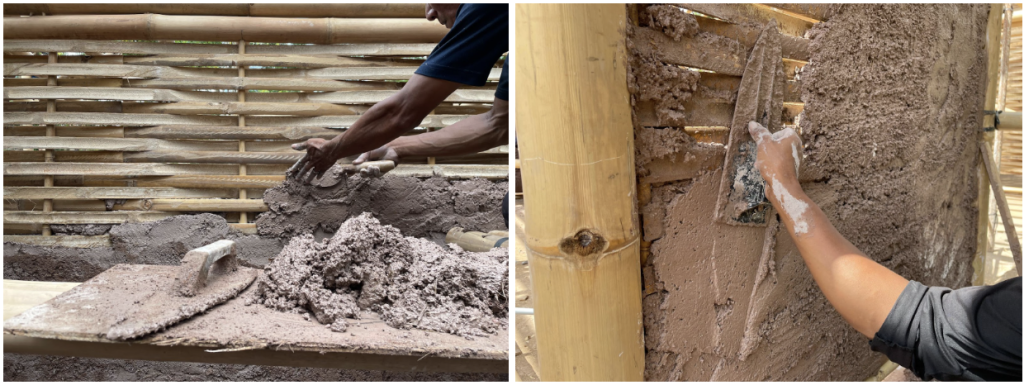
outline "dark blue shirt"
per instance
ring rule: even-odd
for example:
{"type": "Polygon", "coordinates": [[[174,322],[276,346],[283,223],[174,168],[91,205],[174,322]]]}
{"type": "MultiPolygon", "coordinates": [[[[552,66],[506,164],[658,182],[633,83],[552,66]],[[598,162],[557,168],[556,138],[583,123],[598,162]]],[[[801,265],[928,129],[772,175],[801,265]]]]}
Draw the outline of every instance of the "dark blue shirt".
{"type": "MultiPolygon", "coordinates": [[[[462,4],[459,9],[456,20],[452,28],[438,44],[423,64],[416,70],[416,74],[473,86],[481,86],[485,84],[491,70],[500,57],[508,51],[508,4],[462,4]]],[[[495,97],[508,101],[508,80],[507,69],[510,59],[510,55],[503,65],[495,97]]]]}

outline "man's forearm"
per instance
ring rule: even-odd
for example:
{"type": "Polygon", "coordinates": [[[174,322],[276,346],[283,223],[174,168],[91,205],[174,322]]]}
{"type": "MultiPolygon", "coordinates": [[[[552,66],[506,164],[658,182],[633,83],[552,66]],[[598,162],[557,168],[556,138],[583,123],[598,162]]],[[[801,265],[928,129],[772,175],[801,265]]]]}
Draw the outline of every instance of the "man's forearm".
{"type": "Polygon", "coordinates": [[[902,277],[867,257],[837,231],[819,207],[807,197],[796,181],[784,184],[777,181],[773,181],[772,202],[779,212],[787,229],[793,238],[810,272],[828,300],[855,329],[870,338],[878,331],[908,281],[902,277]]]}
{"type": "Polygon", "coordinates": [[[423,116],[403,116],[403,113],[396,103],[385,100],[371,107],[349,128],[342,134],[337,136],[331,140],[334,150],[332,154],[335,159],[339,159],[372,150],[388,143],[413,128],[422,120],[423,116]],[[415,119],[416,123],[409,124],[415,119]]]}
{"type": "Polygon", "coordinates": [[[438,131],[410,136],[400,137],[391,142],[389,146],[394,149],[399,158],[442,156],[455,156],[476,153],[507,143],[508,137],[507,122],[502,128],[501,123],[494,122],[489,113],[472,116],[438,131]]]}

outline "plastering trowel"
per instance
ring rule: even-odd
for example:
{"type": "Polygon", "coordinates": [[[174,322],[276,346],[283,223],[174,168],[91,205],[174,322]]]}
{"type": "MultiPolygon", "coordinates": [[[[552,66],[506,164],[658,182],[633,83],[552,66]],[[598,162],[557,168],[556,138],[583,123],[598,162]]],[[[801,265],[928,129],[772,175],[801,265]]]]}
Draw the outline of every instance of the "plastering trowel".
{"type": "Polygon", "coordinates": [[[780,37],[775,21],[764,28],[750,53],[740,84],[730,132],[724,168],[715,213],[716,219],[720,222],[733,225],[764,226],[772,208],[765,195],[764,181],[755,165],[757,147],[747,128],[749,122],[756,121],[774,133],[782,128],[783,99],[786,79],[782,59],[780,37]]]}
{"type": "MultiPolygon", "coordinates": [[[[364,162],[358,165],[348,164],[344,164],[336,165],[319,176],[319,180],[315,182],[316,186],[327,188],[332,187],[336,185],[349,175],[357,173],[364,176],[379,176],[394,169],[396,165],[393,161],[387,160],[381,160],[377,161],[370,161],[364,162]]],[[[304,176],[298,175],[307,163],[308,154],[304,154],[295,164],[286,171],[286,177],[292,177],[297,178],[307,183],[314,183],[314,179],[318,177],[316,172],[311,170],[304,176]]]]}
{"type": "Polygon", "coordinates": [[[188,319],[236,296],[250,285],[259,274],[259,270],[240,266],[235,255],[234,241],[222,240],[188,252],[179,266],[119,264],[68,291],[5,322],[4,327],[7,331],[42,327],[59,331],[57,338],[94,341],[135,339],[163,329],[188,319]]]}

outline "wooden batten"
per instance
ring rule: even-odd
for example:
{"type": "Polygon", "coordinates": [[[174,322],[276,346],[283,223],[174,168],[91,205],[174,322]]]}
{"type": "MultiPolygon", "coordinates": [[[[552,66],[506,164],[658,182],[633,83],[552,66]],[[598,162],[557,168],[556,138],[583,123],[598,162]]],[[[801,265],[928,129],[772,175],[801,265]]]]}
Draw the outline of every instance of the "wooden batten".
{"type": "Polygon", "coordinates": [[[23,17],[4,17],[4,37],[10,39],[99,39],[154,40],[244,41],[258,42],[332,44],[347,43],[437,43],[448,30],[439,23],[428,21],[424,18],[412,19],[360,19],[241,17],[223,16],[181,16],[150,14],[127,15],[82,15],[23,17]]]}
{"type": "Polygon", "coordinates": [[[639,254],[640,236],[634,199],[636,178],[633,157],[633,133],[629,96],[626,86],[626,9],[621,5],[520,4],[516,9],[516,50],[520,55],[516,70],[518,81],[518,135],[525,201],[526,246],[532,277],[540,377],[542,381],[638,381],[643,379],[644,353],[639,254]]]}
{"type": "Polygon", "coordinates": [[[172,15],[260,16],[275,17],[327,17],[350,18],[415,18],[424,16],[424,4],[409,3],[395,4],[278,4],[263,3],[205,4],[167,4],[149,3],[101,4],[56,3],[52,4],[10,4],[4,7],[4,15],[73,15],[96,14],[139,14],[150,13],[172,15]]]}

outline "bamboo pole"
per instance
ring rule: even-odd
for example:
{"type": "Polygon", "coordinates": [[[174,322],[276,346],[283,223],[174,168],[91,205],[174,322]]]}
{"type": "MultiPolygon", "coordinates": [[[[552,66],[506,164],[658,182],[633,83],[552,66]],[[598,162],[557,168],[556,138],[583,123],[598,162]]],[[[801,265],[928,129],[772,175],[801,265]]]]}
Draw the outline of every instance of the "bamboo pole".
{"type": "Polygon", "coordinates": [[[238,17],[228,16],[173,16],[154,14],[133,15],[80,15],[31,17],[4,17],[3,25],[5,39],[19,39],[168,40],[233,41],[243,40],[255,42],[335,44],[346,43],[436,43],[446,34],[447,29],[438,23],[422,19],[359,19],[313,18],[238,17]]]}
{"type": "Polygon", "coordinates": [[[999,216],[1001,217],[1008,243],[1015,263],[1018,276],[1022,274],[1021,265],[1021,245],[1015,229],[1011,212],[1006,200],[1005,193],[1002,186],[1001,179],[996,164],[993,160],[988,147],[985,142],[979,140],[978,144],[983,160],[983,166],[986,170],[988,175],[993,195],[997,204],[999,216]]]}
{"type": "MultiPolygon", "coordinates": [[[[977,170],[978,180],[978,230],[976,244],[976,255],[973,265],[975,271],[973,283],[977,285],[985,285],[985,270],[987,266],[989,219],[989,178],[987,173],[984,169],[982,155],[979,153],[977,170]]],[[[987,80],[985,97],[983,109],[990,111],[994,110],[998,93],[1000,62],[999,57],[1002,14],[1002,4],[991,4],[987,27],[987,80]]],[[[995,135],[991,132],[984,132],[983,127],[990,127],[994,125],[994,115],[983,114],[979,128],[979,146],[991,151],[995,135]]]]}
{"type": "MultiPolygon", "coordinates": [[[[52,113],[56,112],[56,102],[53,98],[46,100],[46,113],[52,113]]],[[[53,204],[52,200],[48,199],[43,202],[43,212],[53,212],[53,204]]],[[[52,125],[46,125],[46,137],[54,137],[56,134],[56,128],[52,125]]],[[[44,157],[44,162],[54,162],[54,154],[52,150],[46,150],[44,157]]],[[[45,176],[43,187],[53,187],[54,183],[53,176],[45,176]]],[[[42,236],[51,236],[51,229],[49,224],[42,225],[42,236]]],[[[48,63],[57,63],[57,52],[48,52],[48,63]]],[[[56,76],[47,76],[47,86],[56,86],[56,76]]]]}
{"type": "Polygon", "coordinates": [[[622,5],[522,4],[516,7],[517,52],[523,55],[516,68],[519,90],[518,107],[520,155],[526,208],[526,250],[531,268],[541,381],[638,381],[643,379],[644,353],[641,300],[638,222],[635,203],[636,182],[633,154],[634,149],[629,96],[626,87],[626,9],[622,5]]]}
{"type": "MultiPolygon", "coordinates": [[[[238,54],[243,56],[246,52],[246,41],[241,39],[238,43],[238,54]]],[[[245,104],[246,100],[246,90],[238,90],[238,104],[245,104]]],[[[238,140],[238,152],[243,155],[246,151],[246,140],[238,140]]],[[[247,165],[243,163],[239,165],[239,169],[238,176],[247,176],[247,165]]],[[[245,117],[242,113],[237,113],[238,127],[245,127],[245,117]]],[[[247,190],[243,188],[238,190],[239,200],[248,200],[247,190]]],[[[248,214],[245,212],[240,212],[239,223],[243,224],[248,223],[248,214]]],[[[241,79],[245,78],[246,70],[245,66],[238,66],[238,78],[241,79]]]]}
{"type": "Polygon", "coordinates": [[[113,4],[49,3],[51,4],[8,4],[4,6],[4,15],[43,15],[116,14],[137,14],[150,13],[174,15],[260,16],[277,17],[330,17],[353,18],[424,18],[424,4],[411,3],[391,4],[370,3],[314,4],[275,4],[267,3],[197,4],[123,3],[113,4]]]}

